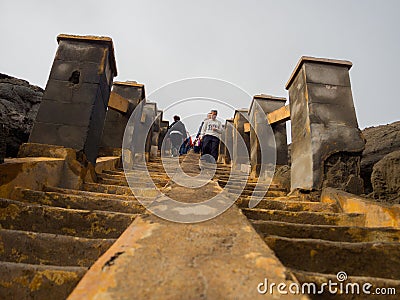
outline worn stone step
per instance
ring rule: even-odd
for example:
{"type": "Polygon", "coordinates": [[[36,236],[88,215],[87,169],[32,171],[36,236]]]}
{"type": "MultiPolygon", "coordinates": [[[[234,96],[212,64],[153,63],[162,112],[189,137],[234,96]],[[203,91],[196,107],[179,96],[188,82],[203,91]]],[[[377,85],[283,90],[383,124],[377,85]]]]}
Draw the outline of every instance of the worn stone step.
{"type": "Polygon", "coordinates": [[[80,267],[69,267],[38,265],[4,262],[0,262],[0,299],[66,299],[76,285],[86,272],[88,268],[80,267]]]}
{"type": "Polygon", "coordinates": [[[249,175],[243,172],[236,170],[221,170],[217,168],[216,171],[217,174],[222,177],[227,177],[232,176],[239,177],[244,178],[242,177],[248,178],[249,176],[249,175]]]}
{"type": "MultiPolygon", "coordinates": [[[[155,185],[158,189],[162,187],[166,184],[160,184],[156,182],[152,179],[144,180],[142,182],[136,178],[134,178],[129,181],[129,183],[133,184],[138,185],[142,188],[153,188],[155,185]]],[[[129,187],[128,183],[125,178],[124,180],[114,179],[102,178],[98,178],[98,183],[96,184],[113,185],[121,186],[125,187],[129,187]]]]}
{"type": "MultiPolygon", "coordinates": [[[[273,191],[285,191],[287,194],[287,192],[285,189],[275,185],[267,185],[263,183],[261,183],[258,185],[258,189],[262,188],[266,190],[267,189],[273,191]]],[[[230,183],[229,185],[225,185],[224,188],[235,190],[238,190],[240,186],[244,186],[242,184],[230,183]]],[[[246,184],[244,187],[244,191],[251,192],[254,190],[257,185],[255,184],[246,184]]]]}
{"type": "Polygon", "coordinates": [[[130,188],[116,185],[109,185],[93,183],[87,183],[83,184],[82,189],[83,191],[87,191],[99,193],[112,194],[123,195],[132,196],[133,194],[130,188]]]}
{"type": "Polygon", "coordinates": [[[126,179],[122,180],[118,179],[111,179],[98,177],[98,183],[104,184],[117,185],[124,186],[128,186],[126,179]]]}
{"type": "Polygon", "coordinates": [[[257,185],[259,186],[263,186],[268,187],[272,189],[282,189],[280,186],[274,183],[267,184],[269,183],[266,182],[260,181],[262,182],[253,181],[250,179],[233,179],[227,180],[229,179],[224,179],[218,178],[217,180],[219,185],[222,186],[226,186],[228,182],[233,185],[240,184],[241,186],[244,182],[246,185],[246,189],[253,190],[257,185]]]}
{"type": "MultiPolygon", "coordinates": [[[[286,201],[303,202],[312,202],[310,201],[301,200],[298,196],[296,196],[290,195],[292,196],[288,196],[272,197],[266,196],[262,197],[262,200],[271,201],[286,201]]],[[[250,201],[251,198],[252,200],[252,196],[241,196],[240,195],[239,200],[244,201],[250,201]]]]}
{"type": "Polygon", "coordinates": [[[155,197],[159,195],[160,195],[160,193],[157,189],[151,188],[145,188],[135,189],[133,194],[131,188],[122,186],[91,183],[86,183],[82,185],[82,190],[87,191],[101,193],[121,195],[131,196],[136,195],[146,197],[155,197]]]}
{"type": "Polygon", "coordinates": [[[1,248],[0,255],[0,261],[14,262],[18,263],[37,264],[89,267],[114,243],[115,239],[91,239],[45,233],[38,233],[34,232],[0,229],[1,248]]]}
{"type": "MultiPolygon", "coordinates": [[[[127,181],[126,180],[125,178],[122,182],[122,180],[115,179],[99,178],[98,181],[98,183],[108,185],[115,185],[127,187],[129,186],[127,181]]],[[[155,185],[157,188],[161,188],[164,187],[167,182],[159,183],[151,179],[151,181],[145,181],[144,179],[143,183],[140,184],[141,187],[146,188],[151,188],[155,185]]],[[[132,183],[138,184],[138,182],[136,178],[129,182],[132,183]]]]}
{"type": "Polygon", "coordinates": [[[286,267],[312,272],[326,273],[335,274],[340,271],[345,270],[346,273],[356,276],[378,277],[400,280],[400,245],[398,242],[392,243],[372,242],[352,243],[310,239],[298,239],[273,236],[269,236],[265,238],[267,244],[275,253],[286,267]]]}
{"type": "MultiPolygon", "coordinates": [[[[127,172],[130,173],[136,173],[147,172],[152,173],[155,175],[165,175],[166,173],[164,167],[156,167],[149,166],[145,167],[136,167],[132,170],[127,172]]],[[[173,167],[172,165],[171,167],[173,167]]]]}
{"type": "MultiPolygon", "coordinates": [[[[283,197],[278,200],[273,199],[262,199],[256,208],[274,210],[299,211],[322,212],[330,212],[335,213],[339,211],[337,205],[329,203],[314,202],[304,201],[294,201],[289,198],[285,198],[283,197]]],[[[249,198],[239,198],[236,202],[237,205],[242,208],[247,208],[250,200],[249,198]]]]}
{"type": "Polygon", "coordinates": [[[0,198],[0,224],[2,228],[9,229],[60,234],[91,238],[117,238],[135,218],[137,214],[127,214],[111,212],[98,211],[78,210],[61,208],[34,204],[29,204],[12,200],[0,198]]]}
{"type": "MultiPolygon", "coordinates": [[[[147,171],[139,171],[141,172],[135,171],[129,171],[125,172],[123,171],[107,170],[103,170],[101,174],[113,175],[118,176],[124,176],[138,178],[140,181],[140,176],[147,173],[147,171]]],[[[152,172],[150,172],[150,176],[155,179],[164,180],[168,177],[167,176],[165,173],[160,174],[156,174],[152,172]]]]}
{"type": "Polygon", "coordinates": [[[244,186],[246,190],[251,191],[253,191],[257,185],[259,189],[261,187],[265,189],[278,190],[285,190],[285,189],[275,184],[272,184],[268,185],[267,183],[263,182],[258,183],[254,182],[239,181],[233,180],[229,182],[229,185],[227,184],[222,185],[226,188],[229,188],[233,189],[237,188],[241,186],[244,186]]]}
{"type": "Polygon", "coordinates": [[[108,198],[101,198],[94,196],[67,194],[55,192],[44,192],[21,188],[16,188],[12,195],[12,199],[23,202],[59,207],[66,208],[89,210],[96,210],[117,212],[133,214],[145,213],[145,208],[136,200],[124,200],[108,198]]]}
{"type": "Polygon", "coordinates": [[[86,191],[71,189],[52,187],[46,186],[45,188],[44,186],[44,191],[49,192],[53,192],[65,194],[78,195],[84,197],[93,197],[105,199],[117,199],[127,201],[132,201],[136,203],[139,203],[137,199],[132,195],[123,195],[111,194],[95,192],[86,191]]]}
{"type": "Polygon", "coordinates": [[[222,167],[219,165],[218,164],[217,169],[219,174],[230,174],[232,172],[231,168],[227,167],[228,168],[222,167]]]}
{"type": "Polygon", "coordinates": [[[242,209],[242,212],[250,219],[255,220],[259,220],[278,221],[292,223],[323,225],[353,226],[359,226],[361,227],[365,225],[365,214],[350,213],[352,214],[340,213],[332,213],[310,212],[298,212],[277,210],[255,209],[242,209]]]}
{"type": "Polygon", "coordinates": [[[228,183],[226,182],[239,183],[256,183],[246,176],[234,176],[236,175],[230,176],[223,176],[216,174],[216,176],[215,176],[217,179],[219,184],[221,185],[225,185],[228,183]]]}
{"type": "Polygon", "coordinates": [[[140,201],[134,196],[111,194],[96,192],[85,191],[79,190],[69,189],[50,187],[44,187],[44,190],[48,192],[56,192],[58,193],[76,195],[86,197],[95,197],[99,199],[97,200],[104,199],[119,200],[132,202],[133,203],[137,205],[141,205],[144,203],[148,204],[153,202],[155,198],[153,197],[155,196],[148,197],[141,196],[139,195],[144,194],[139,192],[134,195],[139,196],[140,201]]]}
{"type": "MultiPolygon", "coordinates": [[[[371,277],[353,276],[350,274],[345,280],[339,281],[337,278],[339,273],[333,274],[326,274],[301,271],[293,269],[291,271],[299,281],[300,291],[303,283],[304,285],[304,291],[309,292],[308,294],[311,299],[325,299],[330,300],[343,299],[347,300],[358,299],[369,299],[380,300],[384,299],[395,300],[399,299],[400,287],[400,281],[384,278],[371,277]],[[333,283],[330,291],[328,286],[326,286],[329,282],[333,283]]],[[[345,275],[342,272],[341,275],[345,275]]]]}
{"type": "Polygon", "coordinates": [[[263,237],[270,235],[293,238],[305,238],[345,242],[400,242],[400,230],[392,228],[378,228],[356,227],[344,226],[322,225],[299,224],[275,221],[256,220],[252,220],[252,224],[258,233],[263,237]]]}
{"type": "MultiPolygon", "coordinates": [[[[287,193],[286,191],[278,190],[267,190],[267,192],[255,192],[254,194],[259,197],[283,197],[287,195],[287,193]]],[[[225,188],[223,189],[234,195],[238,195],[239,193],[240,197],[241,197],[245,198],[253,195],[253,191],[249,191],[243,190],[242,192],[238,189],[225,188]]]]}
{"type": "MultiPolygon", "coordinates": [[[[124,174],[120,175],[110,174],[105,173],[101,173],[96,176],[101,179],[107,179],[119,181],[127,182],[127,178],[130,179],[134,179],[139,181],[143,180],[144,182],[145,180],[135,174],[136,175],[127,175],[125,176],[124,174]]],[[[163,175],[163,177],[156,178],[158,177],[153,178],[152,176],[152,179],[155,184],[164,185],[168,182],[168,179],[165,179],[163,175]]]]}
{"type": "MultiPolygon", "coordinates": [[[[103,174],[114,175],[125,176],[126,173],[125,172],[123,169],[118,169],[114,170],[102,170],[102,172],[98,175],[103,174]]],[[[127,171],[131,173],[133,171],[127,171]]]]}
{"type": "Polygon", "coordinates": [[[266,192],[264,191],[257,191],[249,190],[245,188],[244,188],[242,192],[241,189],[236,187],[226,187],[225,185],[224,189],[229,192],[235,194],[240,193],[241,191],[241,195],[244,197],[253,195],[253,193],[258,196],[265,197],[284,197],[287,195],[287,191],[283,189],[279,189],[269,188],[266,192]]]}

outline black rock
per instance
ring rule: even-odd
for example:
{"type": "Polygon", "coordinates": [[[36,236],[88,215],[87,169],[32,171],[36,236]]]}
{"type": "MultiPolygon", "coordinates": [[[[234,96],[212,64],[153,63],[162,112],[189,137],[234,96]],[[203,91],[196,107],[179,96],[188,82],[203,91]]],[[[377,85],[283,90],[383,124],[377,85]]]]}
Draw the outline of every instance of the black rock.
{"type": "Polygon", "coordinates": [[[400,149],[400,121],[399,121],[386,125],[382,125],[374,127],[370,127],[363,130],[362,132],[366,140],[366,145],[362,155],[361,164],[361,177],[363,178],[364,182],[365,193],[372,193],[371,175],[373,170],[373,166],[385,156],[390,153],[400,149]]]}
{"type": "Polygon", "coordinates": [[[4,130],[6,137],[6,157],[16,157],[18,152],[19,146],[23,143],[27,142],[29,137],[30,132],[41,102],[44,90],[38,86],[30,85],[27,81],[15,78],[5,74],[0,73],[0,124],[3,124],[4,130]]]}

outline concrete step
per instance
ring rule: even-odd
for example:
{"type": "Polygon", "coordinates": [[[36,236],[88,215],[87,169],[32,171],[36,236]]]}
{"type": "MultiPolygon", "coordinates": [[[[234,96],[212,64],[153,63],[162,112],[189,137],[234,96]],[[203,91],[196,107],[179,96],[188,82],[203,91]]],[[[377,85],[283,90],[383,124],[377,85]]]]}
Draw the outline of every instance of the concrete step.
{"type": "Polygon", "coordinates": [[[251,183],[255,184],[256,182],[251,181],[251,179],[246,176],[223,176],[216,174],[215,177],[217,178],[218,182],[218,184],[225,186],[227,183],[227,182],[238,183],[251,183]]]}
{"type": "MultiPolygon", "coordinates": [[[[137,174],[133,175],[129,175],[125,176],[125,174],[121,175],[114,175],[105,173],[101,173],[97,175],[98,178],[102,180],[110,180],[121,181],[126,183],[127,182],[127,178],[130,178],[136,180],[142,180],[142,178],[137,176],[137,174]]],[[[165,185],[168,181],[168,179],[165,179],[164,176],[163,177],[155,178],[152,177],[153,182],[157,185],[157,184],[161,186],[161,185],[165,185]]],[[[143,180],[144,182],[146,181],[144,180],[143,180]]]]}
{"type": "MultiPolygon", "coordinates": [[[[258,185],[258,189],[263,188],[261,189],[268,190],[266,189],[273,191],[285,191],[287,194],[287,191],[283,188],[280,187],[276,185],[267,185],[263,183],[261,183],[258,185]]],[[[229,183],[229,185],[225,185],[224,188],[229,189],[234,189],[232,190],[239,189],[240,186],[243,186],[243,184],[229,183]]],[[[255,189],[256,185],[257,184],[250,184],[246,183],[246,184],[244,187],[244,191],[252,192],[255,189]]]]}
{"type": "Polygon", "coordinates": [[[224,167],[220,165],[217,165],[217,170],[219,170],[219,173],[224,174],[228,174],[232,171],[230,167],[224,167]]]}
{"type": "Polygon", "coordinates": [[[121,180],[119,179],[114,179],[102,178],[98,176],[98,183],[105,184],[113,185],[128,186],[126,179],[121,180]]]}
{"type": "MultiPolygon", "coordinates": [[[[260,203],[255,207],[261,209],[276,210],[297,211],[322,212],[338,213],[338,209],[337,205],[333,204],[323,203],[319,202],[299,201],[294,201],[289,198],[282,197],[281,200],[274,200],[277,198],[266,199],[262,199],[260,203]]],[[[241,208],[247,208],[250,200],[249,198],[240,198],[235,203],[241,208]]]]}
{"type": "MultiPolygon", "coordinates": [[[[273,201],[287,201],[304,202],[314,202],[316,201],[311,201],[305,200],[296,195],[289,195],[291,196],[286,195],[285,196],[273,197],[265,197],[261,198],[264,200],[273,201]]],[[[251,199],[251,196],[241,196],[240,199],[247,201],[251,199]]]]}
{"type": "Polygon", "coordinates": [[[148,187],[144,187],[139,189],[135,189],[133,193],[130,187],[121,186],[115,185],[111,185],[92,183],[86,183],[82,185],[82,190],[92,192],[110,194],[120,195],[131,196],[135,195],[145,197],[155,197],[161,194],[160,193],[159,191],[153,188],[148,187]]]}
{"type": "Polygon", "coordinates": [[[86,196],[60,193],[56,192],[45,192],[20,188],[16,188],[13,193],[12,198],[14,200],[29,203],[39,204],[57,207],[90,210],[97,210],[136,214],[145,213],[145,208],[135,199],[134,201],[130,200],[124,200],[108,198],[101,198],[94,196],[86,196]]]}
{"type": "MultiPolygon", "coordinates": [[[[258,192],[260,191],[255,192],[255,195],[261,197],[283,197],[287,195],[287,192],[283,190],[267,190],[267,192],[258,192]]],[[[245,191],[247,190],[240,191],[240,189],[225,188],[225,190],[232,194],[236,195],[240,194],[241,197],[248,197],[253,195],[253,191],[245,191]]]]}
{"type": "MultiPolygon", "coordinates": [[[[97,200],[103,199],[120,200],[125,201],[129,201],[137,205],[142,205],[142,203],[134,196],[111,194],[96,192],[85,191],[79,190],[59,188],[49,187],[44,187],[45,191],[51,192],[55,192],[64,194],[73,195],[78,195],[84,197],[95,197],[99,199],[97,200]]],[[[154,202],[154,195],[152,196],[155,192],[151,192],[149,197],[142,196],[145,194],[147,190],[141,191],[140,189],[135,195],[139,197],[140,195],[140,201],[148,204],[154,202]]]]}
{"type": "Polygon", "coordinates": [[[251,223],[258,233],[264,238],[270,235],[292,238],[304,238],[326,240],[342,242],[400,242],[400,230],[392,228],[376,228],[356,227],[344,226],[300,224],[274,221],[256,220],[252,220],[251,223]]]}
{"type": "Polygon", "coordinates": [[[0,251],[0,261],[4,261],[18,263],[55,265],[62,266],[72,266],[89,267],[114,243],[115,239],[91,239],[45,233],[41,233],[22,231],[0,229],[0,238],[2,245],[2,251],[0,251]]]}
{"type": "Polygon", "coordinates": [[[87,270],[87,268],[81,267],[70,267],[54,266],[38,265],[4,262],[0,262],[0,299],[66,299],[87,270]]]}
{"type": "Polygon", "coordinates": [[[314,291],[313,286],[309,284],[314,283],[316,292],[308,293],[311,299],[321,299],[334,300],[339,299],[350,300],[354,299],[395,300],[399,299],[400,284],[400,280],[393,280],[384,278],[353,276],[352,275],[348,276],[346,280],[340,281],[337,278],[337,274],[325,274],[301,271],[292,269],[292,273],[294,274],[301,284],[305,284],[305,291],[309,290],[308,286],[310,286],[310,291],[314,291]],[[330,282],[337,285],[332,285],[330,292],[328,286],[324,286],[330,282]],[[338,289],[342,286],[339,284],[342,284],[343,289],[338,289]],[[363,286],[364,288],[367,293],[363,292],[363,286]]]}
{"type": "Polygon", "coordinates": [[[283,189],[278,185],[273,183],[269,184],[265,182],[261,181],[262,182],[253,181],[250,179],[231,179],[228,181],[228,179],[222,179],[218,178],[218,183],[221,187],[225,187],[229,181],[230,184],[235,185],[242,185],[240,184],[246,183],[246,189],[251,190],[253,190],[257,185],[260,186],[264,186],[268,188],[275,189],[283,189]]]}
{"type": "Polygon", "coordinates": [[[83,184],[82,189],[84,191],[94,192],[98,193],[113,194],[120,195],[133,196],[133,194],[130,188],[128,187],[121,186],[117,185],[111,185],[92,183],[87,183],[83,184]]]}
{"type": "Polygon", "coordinates": [[[365,215],[361,214],[351,213],[353,214],[337,213],[330,213],[295,211],[272,210],[260,209],[242,209],[242,212],[250,219],[255,220],[278,221],[292,223],[306,224],[323,225],[351,226],[359,226],[361,227],[365,225],[365,215]]]}
{"type": "MultiPolygon", "coordinates": [[[[146,167],[134,167],[132,171],[132,173],[139,172],[146,172],[155,173],[161,175],[161,174],[165,174],[165,170],[164,167],[152,166],[148,166],[146,167]]],[[[173,165],[169,167],[171,168],[175,166],[173,165]]]]}
{"type": "Polygon", "coordinates": [[[49,192],[54,192],[64,194],[72,195],[76,195],[84,197],[95,197],[99,199],[109,199],[114,200],[116,199],[126,201],[131,201],[135,203],[139,204],[138,200],[133,196],[121,195],[103,193],[86,191],[71,189],[70,189],[51,187],[46,186],[45,188],[44,186],[44,191],[49,192]]]}
{"type": "Polygon", "coordinates": [[[290,268],[312,272],[335,274],[343,270],[348,274],[356,276],[362,276],[386,278],[400,280],[400,245],[398,242],[392,243],[372,242],[352,243],[310,239],[301,239],[287,238],[275,236],[269,236],[265,238],[267,244],[275,253],[285,266],[290,268]]]}
{"type": "MultiPolygon", "coordinates": [[[[108,185],[115,185],[127,187],[130,185],[128,183],[125,179],[124,181],[112,179],[103,179],[99,178],[98,183],[108,185]]],[[[143,180],[143,181],[140,185],[140,187],[145,188],[153,188],[153,186],[156,186],[157,188],[161,188],[165,186],[167,182],[167,181],[160,183],[157,182],[153,179],[147,180],[149,181],[143,180]]],[[[136,178],[135,178],[128,182],[131,184],[133,183],[138,186],[139,183],[136,178]]]]}
{"type": "Polygon", "coordinates": [[[136,217],[136,214],[127,214],[111,212],[82,210],[68,209],[48,206],[44,205],[30,204],[12,200],[0,198],[0,222],[1,228],[28,231],[41,232],[57,234],[64,234],[81,237],[92,238],[117,238],[136,217]]]}
{"type": "MultiPolygon", "coordinates": [[[[122,170],[103,170],[101,174],[104,174],[125,177],[125,176],[130,177],[137,177],[140,181],[140,176],[147,173],[147,170],[143,171],[129,171],[125,172],[122,170]]],[[[150,171],[152,170],[149,170],[150,176],[154,179],[164,180],[165,179],[167,175],[164,172],[160,173],[155,173],[150,171]]]]}

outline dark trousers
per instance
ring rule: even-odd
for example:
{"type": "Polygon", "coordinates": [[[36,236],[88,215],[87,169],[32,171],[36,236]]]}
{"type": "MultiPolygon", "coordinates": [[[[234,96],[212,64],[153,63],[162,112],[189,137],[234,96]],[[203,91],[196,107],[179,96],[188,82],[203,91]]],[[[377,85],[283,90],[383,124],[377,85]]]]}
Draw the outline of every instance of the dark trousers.
{"type": "Polygon", "coordinates": [[[209,154],[215,159],[215,162],[217,162],[219,151],[219,145],[220,141],[217,137],[209,135],[205,135],[203,138],[202,143],[202,155],[209,154]]]}
{"type": "Polygon", "coordinates": [[[180,146],[182,145],[183,139],[182,135],[181,135],[177,133],[172,133],[174,134],[170,134],[171,146],[172,154],[175,156],[177,156],[179,152],[180,146]]]}

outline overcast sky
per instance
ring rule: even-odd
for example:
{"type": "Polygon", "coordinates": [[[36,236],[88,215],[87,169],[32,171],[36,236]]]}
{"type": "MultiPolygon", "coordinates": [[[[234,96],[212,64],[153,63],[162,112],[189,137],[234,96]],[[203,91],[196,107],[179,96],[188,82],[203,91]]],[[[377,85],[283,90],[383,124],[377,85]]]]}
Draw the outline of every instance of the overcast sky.
{"type": "MultiPolygon", "coordinates": [[[[349,60],[354,63],[350,72],[354,101],[360,127],[389,123],[400,119],[399,100],[396,92],[399,79],[400,59],[400,0],[341,0],[325,1],[321,0],[205,1],[174,0],[124,1],[74,0],[64,1],[0,0],[0,31],[1,35],[0,60],[0,72],[25,79],[34,84],[45,87],[57,47],[56,36],[61,33],[84,35],[99,35],[112,37],[115,47],[118,75],[114,80],[135,80],[146,85],[147,96],[166,84],[187,78],[200,77],[214,78],[240,87],[251,96],[228,100],[233,108],[249,108],[252,95],[263,93],[284,97],[288,97],[285,85],[298,60],[302,55],[349,60]]],[[[170,110],[164,115],[168,120],[177,111],[184,118],[192,114],[201,116],[216,105],[210,102],[197,100],[191,104],[190,108],[170,110]]],[[[155,99],[149,96],[162,109],[172,104],[172,99],[155,99]]],[[[232,117],[232,109],[224,108],[217,105],[222,118],[232,117]]],[[[198,119],[186,119],[191,132],[197,127],[198,119]]],[[[203,95],[194,94],[187,97],[199,97],[203,95]]]]}

